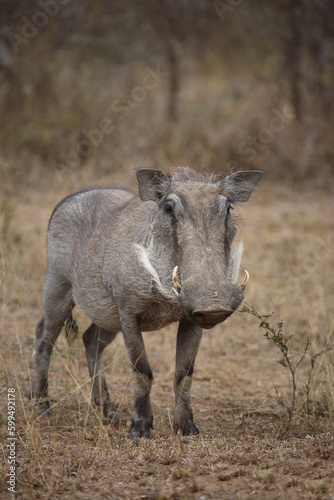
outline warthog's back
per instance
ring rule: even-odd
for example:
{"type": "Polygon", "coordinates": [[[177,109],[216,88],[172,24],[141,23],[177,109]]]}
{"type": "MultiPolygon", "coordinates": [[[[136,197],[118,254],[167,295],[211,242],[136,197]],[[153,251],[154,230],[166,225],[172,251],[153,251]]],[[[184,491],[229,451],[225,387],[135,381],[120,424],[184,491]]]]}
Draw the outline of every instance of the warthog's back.
{"type": "Polygon", "coordinates": [[[53,272],[60,272],[66,278],[71,279],[73,268],[73,261],[74,253],[79,250],[79,243],[86,241],[94,231],[97,226],[101,226],[105,224],[111,224],[114,217],[135,195],[130,189],[106,188],[94,188],[89,190],[76,193],[64,199],[57,205],[52,214],[49,223],[47,248],[48,246],[48,264],[52,266],[53,272]]]}

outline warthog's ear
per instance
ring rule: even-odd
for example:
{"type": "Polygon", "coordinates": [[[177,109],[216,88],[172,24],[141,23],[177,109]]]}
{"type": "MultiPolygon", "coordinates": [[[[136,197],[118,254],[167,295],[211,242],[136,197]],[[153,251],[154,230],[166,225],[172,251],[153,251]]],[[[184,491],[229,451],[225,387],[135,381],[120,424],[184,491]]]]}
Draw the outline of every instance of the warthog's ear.
{"type": "Polygon", "coordinates": [[[229,175],[223,178],[215,184],[222,187],[231,199],[236,202],[246,202],[250,197],[256,185],[261,179],[263,175],[263,171],[251,170],[247,171],[240,171],[229,175]]]}
{"type": "Polygon", "coordinates": [[[139,190],[139,195],[142,201],[154,201],[158,203],[165,191],[169,188],[170,184],[170,180],[168,176],[162,171],[157,169],[140,169],[136,172],[139,190]]]}

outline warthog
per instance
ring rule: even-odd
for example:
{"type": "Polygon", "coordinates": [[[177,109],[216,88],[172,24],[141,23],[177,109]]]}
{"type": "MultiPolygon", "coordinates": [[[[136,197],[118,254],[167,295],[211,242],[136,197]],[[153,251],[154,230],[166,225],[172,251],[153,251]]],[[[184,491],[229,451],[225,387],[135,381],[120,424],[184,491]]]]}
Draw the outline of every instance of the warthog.
{"type": "Polygon", "coordinates": [[[227,319],[240,305],[248,278],[248,272],[242,284],[237,282],[242,246],[231,247],[237,231],[231,212],[234,203],[247,201],[263,174],[259,171],[244,171],[231,174],[213,184],[209,178],[198,174],[187,168],[177,168],[169,175],[156,169],[141,169],[137,171],[139,196],[127,188],[94,188],[68,196],[57,205],[50,219],[47,240],[48,262],[43,298],[44,316],[36,326],[36,368],[32,394],[38,401],[40,414],[51,414],[47,398],[47,381],[51,352],[66,319],[72,321],[71,311],[76,304],[93,323],[83,334],[92,386],[92,403],[103,406],[104,417],[118,419],[119,415],[109,396],[103,367],[102,354],[106,346],[112,342],[118,332],[122,331],[132,366],[134,379],[134,408],[131,421],[132,437],[149,437],[153,424],[150,394],[153,376],[145,351],[142,332],[159,329],[173,322],[179,322],[176,351],[174,431],[181,429],[184,435],[200,433],[193,419],[190,393],[195,359],[204,329],[209,329],[227,319]]]}

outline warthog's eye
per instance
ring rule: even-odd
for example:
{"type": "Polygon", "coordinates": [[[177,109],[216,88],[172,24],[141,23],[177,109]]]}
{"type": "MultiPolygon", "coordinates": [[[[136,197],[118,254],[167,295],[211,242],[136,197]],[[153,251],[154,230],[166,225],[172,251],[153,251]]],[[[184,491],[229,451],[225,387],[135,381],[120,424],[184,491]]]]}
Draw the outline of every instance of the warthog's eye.
{"type": "Polygon", "coordinates": [[[166,213],[170,215],[174,215],[174,210],[175,206],[173,201],[171,200],[166,200],[165,205],[164,203],[163,209],[166,213]]]}

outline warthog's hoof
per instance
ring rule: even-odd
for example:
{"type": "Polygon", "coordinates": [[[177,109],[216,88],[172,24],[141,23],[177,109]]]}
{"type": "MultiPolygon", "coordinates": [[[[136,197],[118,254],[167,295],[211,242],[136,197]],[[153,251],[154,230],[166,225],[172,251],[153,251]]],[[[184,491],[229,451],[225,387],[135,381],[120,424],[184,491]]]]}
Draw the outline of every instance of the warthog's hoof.
{"type": "Polygon", "coordinates": [[[39,405],[38,412],[39,416],[46,417],[52,417],[53,415],[53,414],[49,406],[49,404],[48,402],[44,402],[39,405]]]}
{"type": "Polygon", "coordinates": [[[149,432],[140,430],[141,431],[134,431],[132,434],[132,439],[134,440],[138,438],[150,439],[150,435],[149,432]]]}
{"type": "Polygon", "coordinates": [[[174,432],[176,436],[179,430],[181,430],[184,436],[194,435],[196,436],[200,434],[200,432],[193,420],[189,419],[185,420],[183,418],[181,422],[176,418],[174,420],[174,432]]]}
{"type": "Polygon", "coordinates": [[[119,422],[120,418],[119,412],[115,410],[111,410],[108,415],[107,418],[111,421],[115,422],[119,422]]]}
{"type": "Polygon", "coordinates": [[[151,419],[147,421],[148,420],[141,419],[135,422],[133,418],[129,429],[131,431],[132,429],[132,439],[142,438],[146,439],[150,439],[150,432],[151,428],[153,431],[153,416],[151,419]]]}
{"type": "MultiPolygon", "coordinates": [[[[103,404],[103,414],[105,418],[109,420],[114,422],[118,422],[120,420],[120,416],[119,413],[113,404],[114,403],[111,403],[109,399],[106,399],[103,404]]],[[[96,407],[97,406],[99,405],[95,403],[96,407]]]]}

